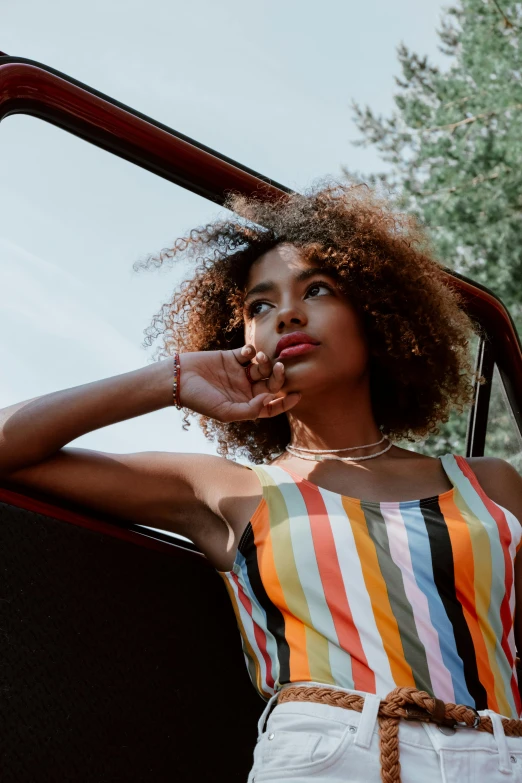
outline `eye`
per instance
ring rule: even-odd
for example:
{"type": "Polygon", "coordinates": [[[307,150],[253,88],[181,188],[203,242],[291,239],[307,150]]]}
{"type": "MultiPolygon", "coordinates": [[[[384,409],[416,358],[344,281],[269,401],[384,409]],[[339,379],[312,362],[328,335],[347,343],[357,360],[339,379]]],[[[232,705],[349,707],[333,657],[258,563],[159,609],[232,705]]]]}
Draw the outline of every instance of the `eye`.
{"type": "Polygon", "coordinates": [[[259,300],[255,300],[247,305],[247,314],[250,319],[266,311],[261,308],[265,307],[270,308],[269,303],[259,300]]]}
{"type": "Polygon", "coordinates": [[[332,287],[328,284],[323,282],[313,282],[308,288],[306,294],[311,296],[314,298],[318,296],[323,296],[323,295],[332,293],[333,291],[332,287]]]}

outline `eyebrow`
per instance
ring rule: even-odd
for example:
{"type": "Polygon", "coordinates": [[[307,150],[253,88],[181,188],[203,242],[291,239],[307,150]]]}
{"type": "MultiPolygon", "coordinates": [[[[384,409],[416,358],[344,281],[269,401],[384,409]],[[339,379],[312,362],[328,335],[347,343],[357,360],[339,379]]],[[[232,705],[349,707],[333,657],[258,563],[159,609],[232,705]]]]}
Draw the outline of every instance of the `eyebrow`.
{"type": "MultiPolygon", "coordinates": [[[[334,270],[330,270],[323,267],[314,267],[308,269],[302,270],[294,276],[297,282],[303,282],[312,277],[318,275],[326,276],[336,281],[336,275],[334,270]]],[[[268,280],[259,283],[251,288],[245,295],[245,301],[250,297],[256,294],[265,293],[275,290],[276,286],[274,282],[268,280]]]]}

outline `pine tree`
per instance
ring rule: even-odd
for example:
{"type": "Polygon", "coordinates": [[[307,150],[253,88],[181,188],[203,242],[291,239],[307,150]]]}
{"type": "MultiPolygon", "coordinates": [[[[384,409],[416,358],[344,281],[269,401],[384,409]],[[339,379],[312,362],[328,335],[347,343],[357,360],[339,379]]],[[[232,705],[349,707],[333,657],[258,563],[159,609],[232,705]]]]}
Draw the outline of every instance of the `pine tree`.
{"type": "MultiPolygon", "coordinates": [[[[390,118],[378,116],[370,109],[354,104],[356,123],[363,136],[356,144],[376,146],[387,165],[388,172],[363,179],[375,185],[380,183],[391,189],[402,207],[418,215],[428,227],[438,256],[445,264],[472,277],[495,291],[514,312],[520,324],[522,281],[522,3],[511,4],[503,8],[494,0],[461,0],[459,6],[447,9],[440,31],[441,49],[448,57],[448,67],[445,71],[431,65],[426,57],[413,53],[403,45],[397,50],[403,78],[397,78],[396,109],[390,118]]],[[[361,175],[343,169],[347,176],[361,180],[361,175]]]]}
{"type": "MultiPolygon", "coordinates": [[[[445,265],[469,276],[492,289],[510,309],[520,333],[522,325],[522,3],[510,3],[506,0],[460,0],[457,5],[446,10],[439,32],[441,51],[448,57],[447,68],[440,69],[402,44],[397,51],[403,76],[396,79],[395,109],[390,117],[377,116],[370,108],[354,104],[355,119],[362,136],[355,144],[376,146],[385,165],[383,173],[367,177],[344,168],[344,174],[350,179],[385,188],[402,208],[417,215],[427,227],[437,256],[445,265]]],[[[429,454],[446,450],[464,452],[466,417],[454,415],[424,447],[429,454]]],[[[507,419],[490,437],[488,452],[504,456],[511,423],[507,419]]],[[[498,394],[494,398],[498,421],[503,421],[498,394]]]]}

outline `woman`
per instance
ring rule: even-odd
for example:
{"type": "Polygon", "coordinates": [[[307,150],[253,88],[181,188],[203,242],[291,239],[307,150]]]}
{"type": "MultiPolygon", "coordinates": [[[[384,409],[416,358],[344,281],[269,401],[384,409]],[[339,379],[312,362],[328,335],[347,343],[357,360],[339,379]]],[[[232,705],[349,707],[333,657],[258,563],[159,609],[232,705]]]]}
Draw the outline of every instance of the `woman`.
{"type": "Polygon", "coordinates": [[[154,318],[147,341],[163,335],[163,359],[143,369],[15,404],[1,412],[0,472],[15,486],[41,490],[129,520],[182,534],[195,542],[222,575],[233,602],[253,683],[266,701],[249,782],[272,781],[404,781],[522,781],[522,738],[520,710],[515,664],[514,607],[522,576],[515,555],[521,539],[522,480],[506,461],[491,458],[429,457],[395,445],[392,441],[421,439],[471,401],[470,339],[474,330],[414,222],[394,214],[359,188],[329,185],[273,203],[234,195],[226,203],[244,219],[218,221],[194,232],[143,265],[160,264],[182,252],[200,259],[194,274],[154,318]],[[174,404],[199,416],[205,434],[217,440],[221,456],[164,453],[106,454],[66,446],[86,432],[174,404]],[[233,452],[248,457],[255,467],[247,467],[228,458],[233,452]]]}

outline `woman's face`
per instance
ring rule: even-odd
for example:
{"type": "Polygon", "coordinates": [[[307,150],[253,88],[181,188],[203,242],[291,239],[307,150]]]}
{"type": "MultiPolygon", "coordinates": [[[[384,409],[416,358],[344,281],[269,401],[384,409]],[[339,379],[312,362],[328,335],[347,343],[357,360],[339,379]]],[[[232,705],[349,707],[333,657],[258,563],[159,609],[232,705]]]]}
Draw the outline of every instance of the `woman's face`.
{"type": "Polygon", "coordinates": [[[285,391],[312,389],[332,388],[332,384],[355,383],[366,375],[368,360],[368,347],[360,318],[329,272],[303,259],[298,248],[290,244],[280,244],[262,256],[252,265],[245,289],[244,314],[245,342],[254,345],[256,350],[264,352],[272,362],[281,361],[285,367],[285,391]]]}

